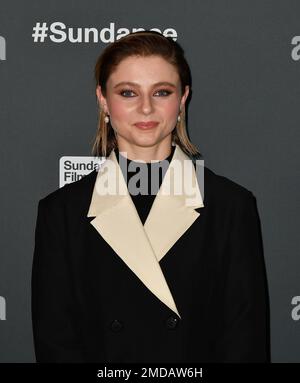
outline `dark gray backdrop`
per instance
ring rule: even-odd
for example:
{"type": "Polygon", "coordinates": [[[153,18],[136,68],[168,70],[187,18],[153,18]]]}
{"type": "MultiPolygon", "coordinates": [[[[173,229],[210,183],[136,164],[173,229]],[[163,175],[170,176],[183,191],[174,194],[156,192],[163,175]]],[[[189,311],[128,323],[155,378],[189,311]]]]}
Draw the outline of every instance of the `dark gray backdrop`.
{"type": "Polygon", "coordinates": [[[0,1],[0,58],[6,56],[6,60],[0,60],[1,193],[0,270],[0,295],[6,300],[6,320],[0,320],[0,362],[34,362],[30,304],[30,283],[35,224],[38,200],[59,187],[59,158],[63,156],[91,156],[91,145],[96,129],[97,110],[94,93],[93,70],[96,59],[106,44],[102,42],[56,43],[46,39],[44,43],[33,42],[32,29],[37,22],[62,22],[68,27],[96,27],[99,31],[114,22],[116,32],[118,28],[174,29],[189,61],[193,77],[193,96],[189,107],[188,122],[190,136],[204,156],[205,165],[251,190],[256,196],[262,227],[271,306],[271,341],[273,362],[300,362],[300,291],[299,230],[300,222],[299,191],[300,65],[298,47],[300,43],[300,1],[235,0],[167,1],[57,1],[0,1]]]}

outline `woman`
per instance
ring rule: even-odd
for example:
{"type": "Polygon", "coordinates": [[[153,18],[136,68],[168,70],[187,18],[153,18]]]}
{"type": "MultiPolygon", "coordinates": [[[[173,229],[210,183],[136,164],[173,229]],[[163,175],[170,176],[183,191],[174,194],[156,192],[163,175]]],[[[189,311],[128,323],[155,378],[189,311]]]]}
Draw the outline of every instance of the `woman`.
{"type": "Polygon", "coordinates": [[[100,56],[95,66],[96,94],[100,109],[98,129],[93,148],[94,155],[106,158],[99,171],[95,170],[80,180],[58,189],[39,201],[32,275],[32,314],[36,361],[56,362],[269,362],[267,289],[259,218],[254,195],[244,187],[208,169],[198,166],[201,155],[188,138],[185,126],[185,106],[191,85],[189,68],[179,44],[157,32],[134,32],[109,45],[100,56]],[[175,191],[174,186],[181,186],[181,192],[175,191]]]}

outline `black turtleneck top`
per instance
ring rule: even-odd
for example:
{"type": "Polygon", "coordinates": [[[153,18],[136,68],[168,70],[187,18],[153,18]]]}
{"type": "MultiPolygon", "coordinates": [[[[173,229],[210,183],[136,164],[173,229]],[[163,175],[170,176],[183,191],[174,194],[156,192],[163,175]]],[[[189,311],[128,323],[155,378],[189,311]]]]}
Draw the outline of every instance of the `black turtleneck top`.
{"type": "Polygon", "coordinates": [[[115,153],[119,164],[122,170],[128,189],[130,195],[133,201],[142,223],[144,225],[156,195],[160,187],[168,166],[172,159],[176,147],[172,145],[170,155],[163,160],[151,163],[151,162],[148,163],[131,160],[125,157],[119,152],[118,148],[115,149],[115,153]],[[151,178],[151,172],[158,175],[158,177],[151,178]],[[149,185],[148,186],[148,191],[144,188],[143,185],[149,185]],[[136,188],[142,188],[142,190],[138,190],[138,194],[136,194],[136,188]],[[139,178],[144,183],[141,186],[139,178]],[[166,166],[162,166],[162,161],[168,161],[163,163],[166,166]],[[133,176],[137,176],[131,181],[130,181],[133,176]],[[143,181],[144,179],[146,182],[148,177],[148,183],[143,181]]]}

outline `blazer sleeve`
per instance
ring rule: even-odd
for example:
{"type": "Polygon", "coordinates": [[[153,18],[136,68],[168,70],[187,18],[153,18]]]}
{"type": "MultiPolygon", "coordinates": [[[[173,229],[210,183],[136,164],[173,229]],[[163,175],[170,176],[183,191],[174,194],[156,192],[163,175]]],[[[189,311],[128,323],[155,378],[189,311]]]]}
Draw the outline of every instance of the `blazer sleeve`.
{"type": "Polygon", "coordinates": [[[216,351],[218,362],[225,363],[245,363],[249,362],[256,363],[260,362],[265,363],[270,362],[269,347],[269,340],[267,282],[264,265],[263,246],[259,217],[255,196],[248,191],[237,198],[235,205],[228,248],[225,281],[223,298],[220,304],[222,310],[220,319],[222,324],[216,345],[216,351]]]}
{"type": "Polygon", "coordinates": [[[66,242],[63,216],[63,209],[59,207],[58,201],[47,197],[39,201],[35,233],[35,243],[32,267],[31,286],[31,303],[32,319],[35,353],[37,362],[83,362],[82,350],[76,325],[76,310],[71,286],[70,275],[67,262],[66,253],[66,242]]]}

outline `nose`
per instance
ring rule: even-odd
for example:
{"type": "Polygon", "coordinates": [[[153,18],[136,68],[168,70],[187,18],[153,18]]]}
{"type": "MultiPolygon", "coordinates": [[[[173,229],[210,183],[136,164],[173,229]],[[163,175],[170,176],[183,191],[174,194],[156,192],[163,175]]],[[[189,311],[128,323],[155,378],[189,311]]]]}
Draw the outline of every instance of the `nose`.
{"type": "Polygon", "coordinates": [[[153,111],[153,107],[151,98],[151,94],[150,96],[146,95],[143,95],[141,98],[140,108],[143,114],[149,114],[153,111]]]}

